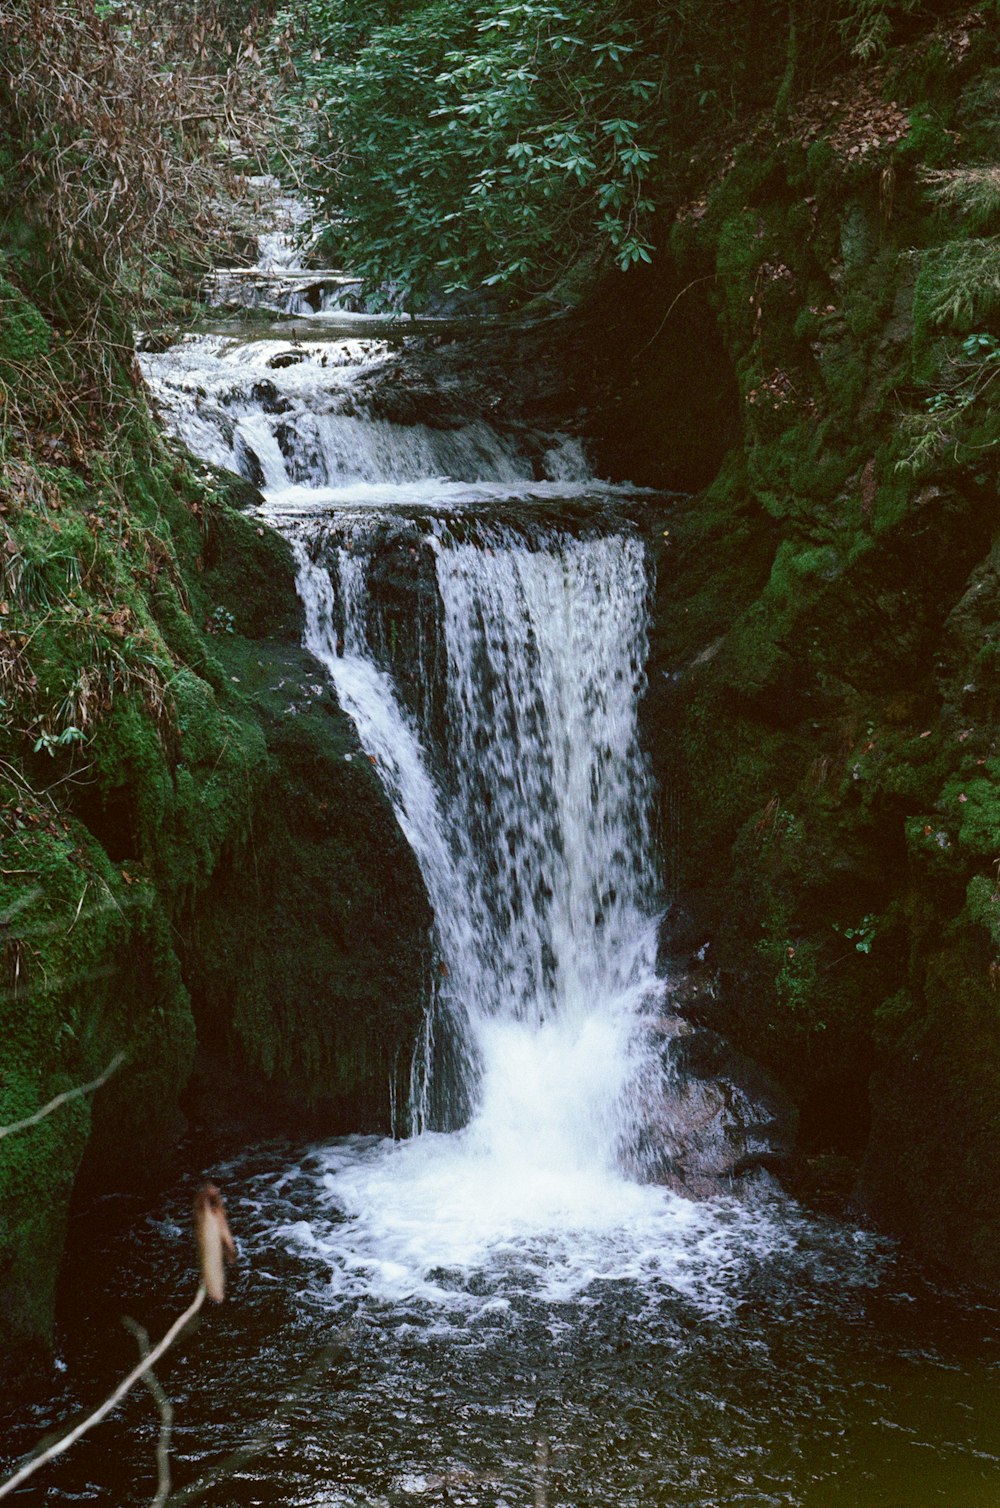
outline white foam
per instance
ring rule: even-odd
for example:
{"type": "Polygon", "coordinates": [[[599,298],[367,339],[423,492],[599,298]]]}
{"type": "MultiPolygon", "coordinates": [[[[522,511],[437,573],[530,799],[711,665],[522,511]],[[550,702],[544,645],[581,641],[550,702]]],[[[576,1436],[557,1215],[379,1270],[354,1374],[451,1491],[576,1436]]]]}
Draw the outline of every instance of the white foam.
{"type": "Polygon", "coordinates": [[[255,340],[203,335],[142,363],[167,420],[199,455],[262,475],[269,517],[294,541],[307,620],[306,643],[325,667],[389,796],[420,867],[431,903],[443,972],[415,1061],[410,1123],[425,1132],[403,1143],[353,1138],[312,1154],[307,1172],[318,1203],[278,1233],[317,1275],[313,1293],[433,1306],[443,1317],[515,1317],[517,1295],[588,1304],[607,1282],[632,1282],[681,1294],[707,1312],[723,1313],[737,1301],[747,1264],[796,1240],[788,1207],[752,1207],[727,1198],[699,1205],[635,1179],[645,1103],[667,1080],[647,1027],[663,1006],[654,958],[658,885],[649,826],[650,786],[637,728],[646,649],[648,581],[644,547],[630,532],[539,530],[531,538],[489,516],[458,543],[434,512],[515,501],[523,505],[617,491],[594,480],[578,440],[550,436],[541,481],[514,439],[477,420],[451,430],[393,423],[369,412],[357,378],[397,355],[379,340],[255,340]],[[434,650],[445,679],[443,731],[410,712],[368,635],[367,568],[363,530],[350,547],[314,543],[316,526],[335,540],[338,514],[419,508],[431,548],[441,637],[434,650]],[[451,1102],[472,1107],[462,1131],[429,1131],[432,1076],[453,1075],[451,1102]],[[434,1044],[443,1015],[463,1048],[443,1061],[434,1044]]]}
{"type": "MultiPolygon", "coordinates": [[[[460,1133],[431,1133],[403,1142],[351,1139],[314,1152],[309,1169],[329,1216],[269,1228],[268,1239],[304,1257],[315,1275],[308,1291],[322,1304],[363,1297],[408,1311],[429,1306],[443,1326],[491,1317],[508,1317],[512,1301],[527,1298],[549,1304],[594,1302],[606,1283],[641,1285],[653,1303],[665,1294],[680,1296],[702,1313],[722,1320],[744,1301],[746,1278],[761,1260],[775,1260],[814,1240],[807,1223],[785,1202],[749,1204],[726,1198],[697,1204],[661,1187],[636,1184],[607,1169],[555,1167],[543,1158],[509,1162],[475,1122],[460,1133]]],[[[847,1283],[853,1266],[869,1280],[875,1265],[870,1241],[850,1254],[837,1247],[847,1283]]]]}

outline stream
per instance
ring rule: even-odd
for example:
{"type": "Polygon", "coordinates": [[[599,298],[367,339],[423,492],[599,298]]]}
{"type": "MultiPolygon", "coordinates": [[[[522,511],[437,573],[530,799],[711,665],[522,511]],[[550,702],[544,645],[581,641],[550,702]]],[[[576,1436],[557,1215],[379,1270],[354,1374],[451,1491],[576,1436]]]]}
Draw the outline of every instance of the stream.
{"type": "MultiPolygon", "coordinates": [[[[316,1146],[263,1145],[210,1172],[223,1187],[242,1262],[230,1296],[160,1371],[175,1408],[174,1484],[199,1484],[208,1503],[371,1508],[417,1502],[502,1508],[713,1508],[720,1504],[977,1508],[1000,1499],[1000,1326],[993,1310],[937,1289],[879,1236],[805,1212],[759,1167],[695,1199],[676,1169],[725,1166],[725,1146],[754,1144],[755,1108],[684,1081],[673,1048],[684,1032],[657,964],[657,929],[666,897],[650,829],[653,794],[640,734],[652,578],[637,495],[593,477],[579,438],[472,418],[444,423],[388,418],[378,401],[380,376],[406,358],[398,327],[320,303],[276,311],[269,326],[194,334],[142,364],[165,423],[202,459],[237,470],[263,490],[263,516],[292,542],[310,647],[355,725],[417,859],[434,910],[438,974],[392,1138],[354,1137],[316,1146]]],[[[65,1346],[65,1390],[17,1420],[18,1450],[132,1363],[128,1336],[106,1343],[120,1312],[157,1294],[160,1330],[190,1296],[187,1185],[83,1259],[69,1286],[91,1294],[65,1346]]],[[[156,1408],[142,1393],[46,1474],[44,1501],[148,1504],[155,1491],[156,1408]]]]}

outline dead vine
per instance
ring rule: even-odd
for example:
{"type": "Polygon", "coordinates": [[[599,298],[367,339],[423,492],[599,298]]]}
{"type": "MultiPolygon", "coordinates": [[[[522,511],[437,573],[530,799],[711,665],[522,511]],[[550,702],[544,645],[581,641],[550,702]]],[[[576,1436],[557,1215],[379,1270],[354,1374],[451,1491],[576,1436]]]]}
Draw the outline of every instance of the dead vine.
{"type": "Polygon", "coordinates": [[[57,304],[60,284],[69,279],[73,292],[68,336],[102,358],[96,374],[106,382],[113,374],[100,368],[131,358],[130,332],[120,328],[117,346],[109,344],[108,289],[113,291],[118,319],[154,304],[166,275],[193,278],[232,242],[253,196],[248,180],[265,171],[278,134],[271,80],[255,47],[253,17],[234,36],[225,26],[218,7],[99,5],[93,0],[0,0],[0,128],[14,160],[10,172],[26,219],[41,241],[50,301],[57,304]]]}

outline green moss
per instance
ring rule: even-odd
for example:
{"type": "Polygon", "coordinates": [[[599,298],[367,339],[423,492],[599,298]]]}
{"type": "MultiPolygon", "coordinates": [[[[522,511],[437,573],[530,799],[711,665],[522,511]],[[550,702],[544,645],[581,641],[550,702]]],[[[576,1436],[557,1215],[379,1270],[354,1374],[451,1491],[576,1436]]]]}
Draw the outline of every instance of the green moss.
{"type": "Polygon", "coordinates": [[[412,854],[402,839],[352,727],[324,686],[310,657],[288,645],[226,637],[220,646],[230,672],[265,720],[272,773],[251,832],[227,848],[209,907],[203,907],[197,931],[195,1008],[218,1052],[249,1065],[286,1098],[322,1108],[339,1129],[387,1129],[386,1086],[406,1057],[420,1016],[426,976],[430,919],[412,854]]]}
{"type": "Polygon", "coordinates": [[[129,1060],[116,1079],[93,1099],[76,1100],[33,1126],[0,1141],[0,1261],[6,1335],[11,1346],[48,1337],[67,1203],[85,1155],[93,1152],[95,1127],[105,1126],[106,1143],[120,1172],[126,1157],[140,1166],[162,1166],[176,1133],[176,1097],[191,1069],[194,1027],[175,961],[169,968],[169,928],[152,890],[121,874],[81,825],[54,820],[50,809],[20,791],[1,841],[0,913],[6,917],[0,1023],[4,1044],[4,1073],[0,1091],[0,1124],[28,1117],[55,1094],[96,1077],[121,1050],[129,1060]]]}
{"type": "Polygon", "coordinates": [[[989,779],[984,776],[967,780],[953,778],[942,790],[938,805],[941,810],[953,816],[952,820],[957,821],[957,839],[962,848],[972,855],[995,858],[1000,847],[1000,761],[992,761],[989,767],[989,779]]]}
{"type": "Polygon", "coordinates": [[[3,274],[4,261],[0,255],[0,381],[9,384],[23,380],[22,368],[35,362],[37,358],[48,354],[51,344],[49,327],[39,312],[3,274]]]}
{"type": "Polygon", "coordinates": [[[756,316],[747,291],[752,285],[755,273],[767,254],[765,231],[761,218],[755,211],[744,208],[723,223],[717,237],[716,268],[725,303],[726,320],[732,338],[752,338],[756,316]]]}
{"type": "Polygon", "coordinates": [[[819,186],[832,171],[835,160],[833,148],[829,138],[821,135],[808,147],[806,155],[807,171],[810,179],[819,186]]]}
{"type": "Polygon", "coordinates": [[[924,166],[936,167],[947,163],[954,151],[954,140],[939,112],[919,105],[910,111],[910,129],[900,148],[901,152],[924,166]]]}
{"type": "Polygon", "coordinates": [[[986,928],[995,946],[1000,952],[1000,893],[996,877],[991,878],[981,875],[975,875],[969,882],[966,894],[966,899],[969,916],[974,923],[986,928]]]}
{"type": "Polygon", "coordinates": [[[73,370],[73,354],[54,349],[51,369],[39,360],[52,345],[46,323],[28,300],[0,283],[0,383],[4,352],[19,363],[18,420],[0,403],[4,522],[1,771],[7,783],[0,822],[0,916],[3,926],[1,1125],[29,1114],[60,1090],[89,1081],[123,1050],[129,1062],[91,1099],[74,1101],[35,1127],[0,1140],[0,1279],[5,1337],[11,1352],[50,1337],[55,1286],[70,1197],[83,1191],[127,1187],[172,1165],[184,1121],[180,1106],[196,1060],[216,1052],[241,1071],[244,1098],[281,1100],[287,1123],[319,1106],[327,1129],[388,1128],[390,1077],[398,1079],[419,1019],[425,984],[429,917],[420,879],[385,798],[329,691],[313,713],[289,705],[290,696],[308,703],[322,674],[298,646],[300,616],[289,547],[231,506],[248,500],[239,479],[197,469],[162,438],[136,404],[128,370],[111,360],[111,385],[89,425],[87,448],[70,449],[52,430],[66,395],[51,386],[73,370]],[[281,657],[294,665],[291,692],[281,657]]]}
{"type": "MultiPolygon", "coordinates": [[[[947,937],[964,959],[996,936],[994,881],[982,873],[996,859],[1000,819],[995,668],[1000,600],[992,503],[998,423],[989,385],[967,405],[962,395],[986,376],[960,340],[971,330],[991,331],[998,320],[988,226],[939,211],[909,163],[960,168],[991,160],[999,143],[993,114],[978,105],[996,94],[996,38],[978,28],[963,50],[916,44],[890,92],[912,117],[909,136],[882,165],[845,163],[841,147],[821,137],[808,148],[761,142],[708,190],[705,211],[674,243],[715,266],[712,294],[744,398],[742,433],[714,485],[700,498],[675,506],[654,635],[654,669],[648,713],[657,768],[670,789],[683,891],[712,937],[727,1000],[720,1013],[738,1042],[793,1078],[809,1138],[859,1150],[867,1133],[867,1075],[881,1052],[889,1073],[928,1020],[927,965],[947,937]],[[940,430],[916,471],[905,465],[914,414],[940,430]]],[[[895,1103],[901,1121],[921,1115],[915,1083],[895,1103]]],[[[970,988],[978,995],[990,973],[979,957],[970,988]]]]}

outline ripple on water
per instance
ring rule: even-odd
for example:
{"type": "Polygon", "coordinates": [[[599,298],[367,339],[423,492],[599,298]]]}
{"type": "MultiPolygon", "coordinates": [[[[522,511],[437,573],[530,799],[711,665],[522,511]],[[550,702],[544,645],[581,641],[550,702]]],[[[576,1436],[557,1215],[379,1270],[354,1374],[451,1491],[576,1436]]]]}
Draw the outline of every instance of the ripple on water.
{"type": "MultiPolygon", "coordinates": [[[[188,1482],[235,1450],[258,1446],[207,1500],[224,1508],[269,1504],[357,1508],[407,1503],[562,1508],[713,1508],[722,1503],[983,1508],[1000,1490],[1000,1422],[995,1404],[999,1356],[994,1315],[934,1294],[914,1273],[899,1273],[890,1246],[867,1235],[808,1215],[774,1192],[691,1205],[660,1189],[619,1189],[617,1209],[549,1212],[515,1234],[502,1231],[494,1204],[484,1200],[460,1239],[436,1227],[422,1160],[439,1182],[470,1150],[435,1136],[412,1148],[361,1137],[296,1151],[271,1145],[213,1172],[224,1186],[243,1255],[228,1304],[208,1317],[162,1374],[176,1409],[175,1479],[188,1482]],[[367,1202],[386,1197],[388,1179],[399,1200],[397,1216],[375,1218],[367,1202]]],[[[185,1188],[125,1237],[100,1278],[88,1260],[79,1292],[131,1291],[98,1316],[84,1314],[68,1351],[67,1391],[8,1436],[13,1452],[97,1392],[103,1377],[124,1370],[127,1336],[113,1365],[95,1358],[114,1336],[121,1306],[160,1333],[189,1292],[191,1265],[185,1188]]],[[[147,1505],[152,1497],[155,1415],[138,1391],[123,1412],[55,1465],[46,1482],[53,1501],[147,1505]]]]}

